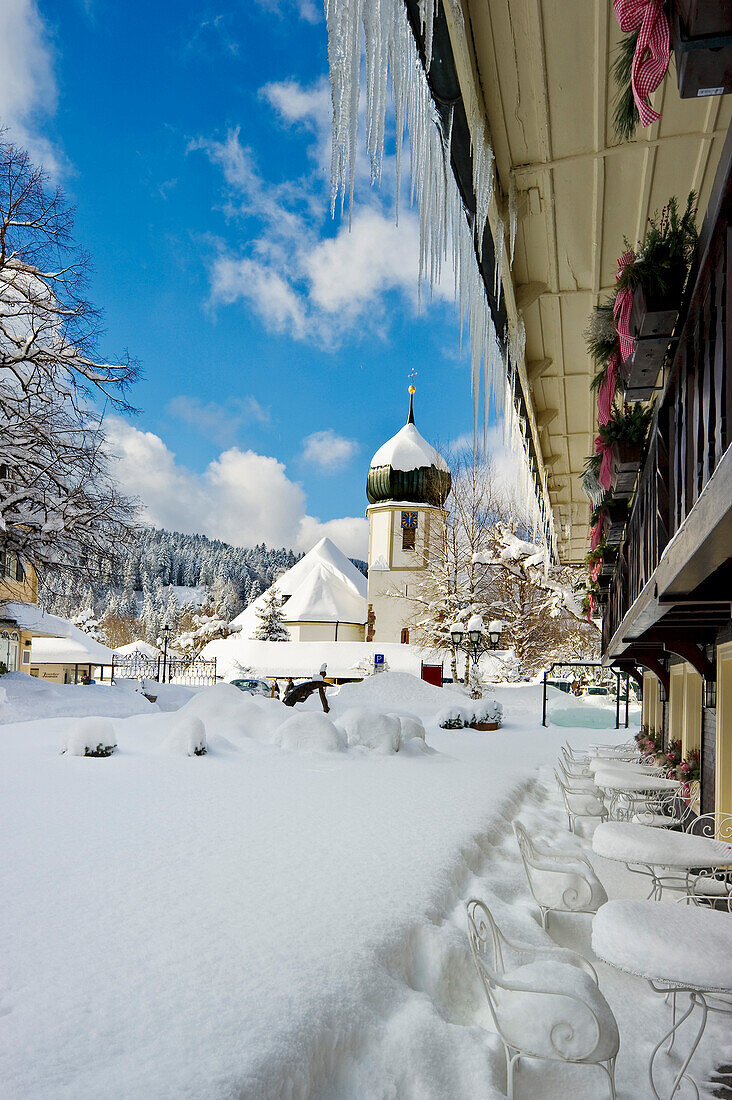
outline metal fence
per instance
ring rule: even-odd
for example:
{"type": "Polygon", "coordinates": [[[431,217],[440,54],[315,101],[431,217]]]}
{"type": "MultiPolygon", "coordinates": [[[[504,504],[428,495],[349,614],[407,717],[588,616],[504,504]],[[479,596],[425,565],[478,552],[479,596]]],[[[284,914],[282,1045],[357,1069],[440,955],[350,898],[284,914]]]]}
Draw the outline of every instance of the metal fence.
{"type": "Polygon", "coordinates": [[[216,659],[204,659],[199,657],[163,658],[163,656],[149,657],[139,653],[114,655],[112,670],[112,678],[147,679],[159,682],[181,684],[187,686],[208,686],[217,682],[216,659]]]}

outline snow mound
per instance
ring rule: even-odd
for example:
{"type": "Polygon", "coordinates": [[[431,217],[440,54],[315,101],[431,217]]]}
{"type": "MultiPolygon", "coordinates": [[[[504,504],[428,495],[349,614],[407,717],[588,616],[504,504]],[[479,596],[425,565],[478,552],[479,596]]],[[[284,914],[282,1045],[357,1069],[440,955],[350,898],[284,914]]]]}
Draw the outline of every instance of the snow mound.
{"type": "Polygon", "coordinates": [[[279,747],[293,751],[310,753],[327,752],[344,752],[347,746],[346,737],[326,715],[313,712],[300,712],[293,715],[283,723],[275,733],[274,742],[279,747]]]}
{"type": "Polygon", "coordinates": [[[342,685],[336,698],[339,707],[351,707],[374,706],[385,709],[403,708],[425,715],[431,715],[446,704],[443,689],[426,682],[420,678],[409,673],[396,671],[381,673],[367,678],[360,682],[342,685]]]}
{"type": "Polygon", "coordinates": [[[425,740],[425,729],[421,720],[414,715],[404,712],[390,712],[390,716],[398,720],[400,724],[401,743],[403,744],[412,739],[418,739],[425,740]]]}
{"type": "Polygon", "coordinates": [[[2,678],[3,696],[0,700],[0,723],[5,724],[51,718],[91,716],[122,717],[146,713],[155,713],[158,709],[142,696],[114,686],[98,685],[65,685],[48,683],[22,672],[5,674],[2,678]]]}
{"type": "Polygon", "coordinates": [[[398,752],[401,744],[401,733],[400,720],[395,717],[372,710],[361,708],[351,708],[338,718],[338,727],[347,739],[349,747],[360,746],[378,753],[389,754],[398,752]]]}
{"type": "Polygon", "coordinates": [[[477,723],[497,722],[501,726],[503,718],[503,705],[495,699],[484,698],[476,700],[469,700],[464,703],[454,703],[441,709],[435,717],[435,721],[440,727],[450,729],[457,729],[477,723]]]}
{"type": "Polygon", "coordinates": [[[201,719],[209,738],[214,734],[220,734],[235,740],[244,737],[262,741],[271,741],[275,732],[291,712],[277,699],[249,695],[230,684],[220,683],[201,691],[180,708],[179,714],[201,719]]]}
{"type": "Polygon", "coordinates": [[[192,714],[187,714],[180,717],[163,742],[163,751],[176,755],[193,756],[201,756],[206,754],[207,750],[206,730],[202,719],[192,714]]]}
{"type": "Polygon", "coordinates": [[[105,718],[95,717],[89,717],[80,719],[66,731],[62,741],[60,753],[75,756],[110,756],[116,747],[116,737],[112,722],[105,718]]]}

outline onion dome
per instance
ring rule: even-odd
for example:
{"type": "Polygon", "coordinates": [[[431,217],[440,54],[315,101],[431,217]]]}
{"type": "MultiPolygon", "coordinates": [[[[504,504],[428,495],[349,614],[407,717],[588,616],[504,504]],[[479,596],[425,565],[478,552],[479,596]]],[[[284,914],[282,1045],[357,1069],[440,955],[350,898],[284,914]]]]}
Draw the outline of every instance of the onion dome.
{"type": "Polygon", "coordinates": [[[409,386],[410,402],[407,421],[397,434],[379,448],[371,462],[367,478],[367,497],[370,504],[394,501],[437,506],[443,506],[450,491],[451,477],[445,459],[419,434],[414,422],[413,404],[414,386],[409,386]]]}

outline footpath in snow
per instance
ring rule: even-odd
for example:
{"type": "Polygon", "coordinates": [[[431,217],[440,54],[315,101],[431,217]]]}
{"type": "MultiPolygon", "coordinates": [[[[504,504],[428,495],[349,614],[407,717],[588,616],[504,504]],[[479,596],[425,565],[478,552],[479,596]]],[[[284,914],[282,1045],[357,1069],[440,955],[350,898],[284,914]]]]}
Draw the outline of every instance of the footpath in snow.
{"type": "MultiPolygon", "coordinates": [[[[504,1061],[468,951],[464,907],[468,896],[484,897],[507,930],[543,942],[509,825],[517,814],[568,841],[558,801],[538,775],[553,761],[567,729],[539,726],[540,688],[504,685],[491,692],[504,705],[505,727],[496,733],[438,729],[430,720],[451,693],[395,673],[345,687],[332,699],[336,739],[330,744],[284,731],[293,714],[274,701],[250,699],[225,685],[198,693],[177,712],[110,717],[119,750],[105,760],[58,753],[77,721],[69,715],[0,726],[5,845],[0,869],[6,921],[0,947],[0,1074],[4,1094],[14,1098],[126,1098],[201,1097],[438,1100],[504,1096],[504,1061]],[[405,738],[424,722],[427,740],[412,736],[395,754],[382,739],[358,741],[368,709],[400,713],[405,738]],[[208,755],[188,756],[180,730],[197,728],[204,725],[208,755]]],[[[602,1081],[574,1067],[556,1095],[604,1096],[602,1081]]],[[[630,1086],[644,1063],[623,1041],[618,1072],[621,1097],[640,1097],[630,1086]]],[[[596,740],[597,729],[573,729],[573,741],[596,740]]],[[[543,1080],[529,1096],[554,1096],[554,1085],[543,1080]]]]}

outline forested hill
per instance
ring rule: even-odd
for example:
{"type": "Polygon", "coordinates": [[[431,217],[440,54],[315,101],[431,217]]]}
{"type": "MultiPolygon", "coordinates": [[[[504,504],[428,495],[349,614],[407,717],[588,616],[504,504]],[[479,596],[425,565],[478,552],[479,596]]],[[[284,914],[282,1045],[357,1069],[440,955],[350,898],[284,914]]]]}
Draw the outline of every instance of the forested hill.
{"type": "MultiPolygon", "coordinates": [[[[111,597],[123,613],[133,614],[134,594],[150,589],[172,586],[190,589],[211,589],[226,584],[239,609],[248,604],[271,585],[276,578],[295,564],[302,555],[285,548],[271,548],[262,543],[250,548],[236,547],[220,540],[213,540],[199,534],[185,534],[149,527],[120,557],[117,567],[105,582],[94,583],[85,591],[81,591],[77,578],[53,583],[41,596],[47,609],[66,616],[83,607],[93,606],[97,614],[103,614],[111,597]]],[[[366,574],[366,564],[355,559],[354,563],[366,574]]]]}

